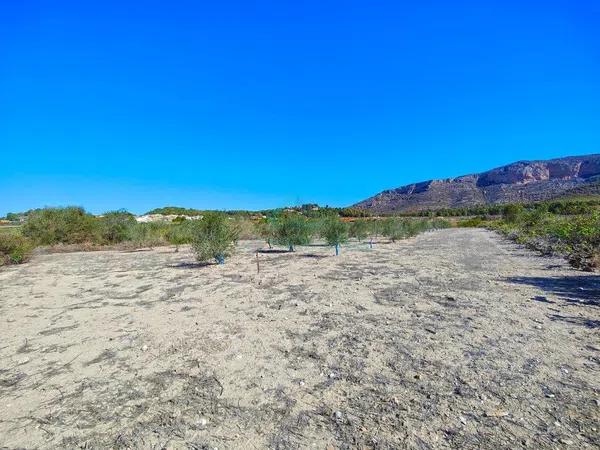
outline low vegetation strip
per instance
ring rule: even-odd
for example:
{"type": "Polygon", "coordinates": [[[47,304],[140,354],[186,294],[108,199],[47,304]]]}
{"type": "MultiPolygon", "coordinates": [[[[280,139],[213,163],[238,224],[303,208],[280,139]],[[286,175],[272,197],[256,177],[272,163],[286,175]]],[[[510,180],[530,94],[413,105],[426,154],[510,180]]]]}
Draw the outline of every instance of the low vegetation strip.
{"type": "Polygon", "coordinates": [[[470,218],[458,222],[458,226],[467,227],[484,227],[498,231],[513,240],[545,255],[560,255],[566,257],[573,266],[585,270],[591,271],[600,268],[600,210],[592,203],[583,204],[579,203],[575,205],[562,204],[561,208],[551,208],[549,203],[543,203],[531,205],[508,205],[503,208],[501,217],[491,218],[484,215],[470,218]]]}
{"type": "Polygon", "coordinates": [[[214,260],[221,264],[232,254],[239,239],[264,239],[269,246],[280,245],[293,252],[296,247],[310,244],[314,239],[323,239],[339,253],[340,247],[350,237],[360,240],[380,236],[387,237],[391,241],[408,238],[431,229],[447,227],[449,223],[440,219],[404,218],[391,217],[383,219],[365,218],[345,218],[340,210],[328,209],[319,212],[320,216],[314,217],[315,211],[311,209],[278,210],[269,216],[258,215],[254,217],[218,212],[204,212],[193,220],[180,216],[169,222],[157,222],[139,223],[132,214],[125,211],[112,211],[96,217],[79,207],[37,209],[18,216],[23,218],[23,225],[0,235],[0,263],[5,264],[26,262],[35,247],[45,247],[55,251],[94,250],[117,248],[151,248],[163,245],[174,245],[177,252],[180,245],[191,244],[197,260],[204,263],[214,260]]]}
{"type": "Polygon", "coordinates": [[[573,266],[586,270],[593,270],[600,267],[600,211],[596,210],[588,213],[569,216],[558,215],[541,209],[526,211],[517,207],[507,212],[502,220],[493,221],[489,224],[490,228],[498,230],[518,242],[548,255],[557,254],[565,256],[573,266]]]}

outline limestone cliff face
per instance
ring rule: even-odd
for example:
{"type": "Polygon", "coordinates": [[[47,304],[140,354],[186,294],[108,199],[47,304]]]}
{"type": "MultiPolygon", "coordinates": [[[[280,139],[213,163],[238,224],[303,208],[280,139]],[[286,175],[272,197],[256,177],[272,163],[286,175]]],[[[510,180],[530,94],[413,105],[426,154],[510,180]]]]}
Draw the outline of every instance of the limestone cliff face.
{"type": "Polygon", "coordinates": [[[440,180],[431,180],[384,191],[370,198],[355,204],[354,207],[366,209],[381,213],[415,211],[442,208],[453,208],[489,204],[536,201],[550,199],[578,186],[598,181],[600,177],[600,154],[570,157],[542,161],[520,161],[481,173],[440,180]]]}

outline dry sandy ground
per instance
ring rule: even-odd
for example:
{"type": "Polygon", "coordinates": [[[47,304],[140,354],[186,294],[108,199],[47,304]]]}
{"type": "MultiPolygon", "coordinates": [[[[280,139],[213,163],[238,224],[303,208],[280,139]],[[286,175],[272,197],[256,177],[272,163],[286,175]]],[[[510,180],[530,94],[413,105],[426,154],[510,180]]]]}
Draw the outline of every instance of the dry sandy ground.
{"type": "Polygon", "coordinates": [[[135,252],[105,252],[39,255],[29,264],[0,270],[0,447],[53,448],[429,448],[589,448],[600,447],[600,276],[569,269],[561,260],[538,257],[484,230],[453,229],[432,232],[396,244],[349,244],[337,258],[330,247],[307,246],[292,255],[284,252],[260,253],[261,274],[257,274],[255,252],[261,242],[242,242],[238,254],[223,266],[196,266],[187,248],[176,254],[169,248],[135,252]]]}

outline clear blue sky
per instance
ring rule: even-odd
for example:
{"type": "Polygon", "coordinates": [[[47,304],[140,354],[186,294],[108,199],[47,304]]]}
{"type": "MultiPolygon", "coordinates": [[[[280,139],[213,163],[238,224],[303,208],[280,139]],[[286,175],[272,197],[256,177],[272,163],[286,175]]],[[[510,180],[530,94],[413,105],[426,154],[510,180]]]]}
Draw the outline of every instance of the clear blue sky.
{"type": "Polygon", "coordinates": [[[2,1],[0,4],[0,214],[48,205],[81,205],[95,213],[123,207],[137,213],[168,204],[202,208],[268,208],[303,201],[340,206],[351,204],[379,191],[420,180],[475,172],[521,159],[535,159],[600,152],[600,2],[596,1],[342,1],[97,1],[2,1]]]}

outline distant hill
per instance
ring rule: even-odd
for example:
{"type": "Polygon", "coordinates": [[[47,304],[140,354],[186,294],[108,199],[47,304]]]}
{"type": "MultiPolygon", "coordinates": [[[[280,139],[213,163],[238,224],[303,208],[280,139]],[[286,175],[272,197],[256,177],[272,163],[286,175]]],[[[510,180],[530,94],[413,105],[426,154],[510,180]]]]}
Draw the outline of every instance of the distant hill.
{"type": "Polygon", "coordinates": [[[167,206],[160,208],[156,208],[152,210],[145,213],[145,215],[164,215],[187,216],[195,216],[202,215],[205,211],[189,208],[178,207],[172,206],[167,206]]]}
{"type": "Polygon", "coordinates": [[[530,202],[567,197],[595,196],[600,194],[600,153],[591,155],[566,157],[549,160],[527,161],[520,161],[477,174],[466,175],[452,178],[420,182],[385,191],[353,205],[354,208],[363,209],[375,213],[384,213],[432,210],[443,208],[457,208],[481,205],[530,202]]]}

